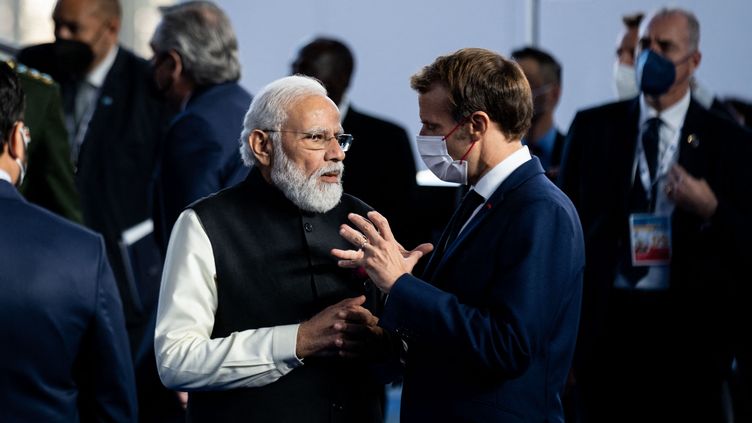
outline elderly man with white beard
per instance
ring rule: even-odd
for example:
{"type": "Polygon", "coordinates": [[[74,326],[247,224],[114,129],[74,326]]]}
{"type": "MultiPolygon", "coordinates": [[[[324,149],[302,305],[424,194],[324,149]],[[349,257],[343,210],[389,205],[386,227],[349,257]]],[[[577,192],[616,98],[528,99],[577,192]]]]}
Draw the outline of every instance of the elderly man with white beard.
{"type": "Polygon", "coordinates": [[[171,389],[189,391],[188,412],[191,421],[257,421],[304,422],[345,421],[382,422],[382,384],[371,366],[392,355],[391,342],[377,325],[374,314],[383,302],[377,289],[372,289],[365,273],[339,268],[329,250],[347,247],[337,231],[349,213],[365,214],[371,207],[342,191],[343,162],[353,137],[342,133],[339,112],[318,80],[294,75],[270,83],[255,97],[245,117],[240,142],[241,156],[251,171],[244,182],[190,205],[178,218],[170,239],[160,293],[155,342],[158,369],[163,383],[171,389]]]}

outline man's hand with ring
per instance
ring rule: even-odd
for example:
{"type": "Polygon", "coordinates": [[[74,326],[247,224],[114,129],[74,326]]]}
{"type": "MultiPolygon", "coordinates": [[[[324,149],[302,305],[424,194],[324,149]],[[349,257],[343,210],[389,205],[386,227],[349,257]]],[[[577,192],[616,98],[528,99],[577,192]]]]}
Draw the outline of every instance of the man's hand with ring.
{"type": "Polygon", "coordinates": [[[406,273],[410,273],[417,262],[422,256],[433,249],[432,244],[422,244],[408,253],[394,238],[386,218],[377,212],[373,211],[368,213],[367,218],[356,214],[351,214],[347,217],[358,230],[348,225],[342,225],[340,229],[340,235],[355,246],[360,246],[359,250],[346,250],[332,249],[331,254],[339,259],[338,264],[341,267],[353,268],[363,266],[376,286],[383,292],[388,293],[393,285],[399,277],[406,273]]]}

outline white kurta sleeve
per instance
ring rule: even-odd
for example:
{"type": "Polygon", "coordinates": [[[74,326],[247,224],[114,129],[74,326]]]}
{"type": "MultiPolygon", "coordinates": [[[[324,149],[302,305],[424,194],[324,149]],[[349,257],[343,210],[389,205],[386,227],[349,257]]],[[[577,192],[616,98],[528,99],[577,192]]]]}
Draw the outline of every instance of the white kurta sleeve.
{"type": "Polygon", "coordinates": [[[253,329],[232,333],[229,337],[210,339],[217,305],[216,270],[211,244],[196,213],[189,208],[178,217],[170,239],[160,290],[155,336],[155,351],[158,370],[162,382],[169,388],[176,390],[216,390],[263,386],[273,382],[302,364],[295,354],[298,325],[290,325],[253,329]]]}

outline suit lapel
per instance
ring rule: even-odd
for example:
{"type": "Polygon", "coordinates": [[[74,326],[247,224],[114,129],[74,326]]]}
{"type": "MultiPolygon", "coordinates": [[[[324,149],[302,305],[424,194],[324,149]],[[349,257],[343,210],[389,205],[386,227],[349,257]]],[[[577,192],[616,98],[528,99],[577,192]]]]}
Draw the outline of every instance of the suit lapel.
{"type": "MultiPolygon", "coordinates": [[[[423,276],[429,281],[433,281],[435,277],[455,254],[471,235],[482,228],[484,223],[495,211],[500,209],[507,196],[506,194],[514,190],[529,179],[539,174],[544,174],[543,169],[538,158],[534,157],[510,174],[494,192],[455,240],[447,246],[445,252],[440,257],[433,256],[426,269],[423,276]]],[[[443,242],[448,234],[446,228],[440,240],[443,242]]]]}
{"type": "Polygon", "coordinates": [[[679,158],[678,163],[683,167],[692,175],[696,177],[703,177],[705,173],[703,166],[704,161],[702,160],[706,146],[702,145],[708,140],[704,140],[704,123],[706,120],[703,115],[705,112],[696,101],[691,100],[681,131],[679,142],[679,158]]]}
{"type": "Polygon", "coordinates": [[[116,128],[107,128],[107,125],[119,120],[114,117],[115,114],[126,113],[126,111],[120,110],[121,104],[118,102],[125,96],[123,91],[129,89],[122,81],[139,76],[133,75],[124,75],[124,67],[126,59],[124,49],[120,47],[114,62],[104,81],[96,100],[94,113],[91,118],[84,139],[83,144],[96,143],[96,141],[104,137],[101,135],[116,128]]]}
{"type": "MultiPolygon", "coordinates": [[[[622,114],[623,118],[622,124],[615,129],[618,139],[601,141],[613,143],[614,151],[612,163],[617,164],[613,168],[616,173],[615,177],[610,180],[620,180],[621,186],[620,193],[627,193],[631,192],[635,176],[634,171],[634,163],[637,140],[639,135],[639,120],[640,110],[639,97],[630,102],[626,103],[626,113],[622,114]],[[623,127],[623,131],[618,130],[623,127]]],[[[623,202],[621,210],[629,210],[629,195],[619,195],[623,202]]]]}

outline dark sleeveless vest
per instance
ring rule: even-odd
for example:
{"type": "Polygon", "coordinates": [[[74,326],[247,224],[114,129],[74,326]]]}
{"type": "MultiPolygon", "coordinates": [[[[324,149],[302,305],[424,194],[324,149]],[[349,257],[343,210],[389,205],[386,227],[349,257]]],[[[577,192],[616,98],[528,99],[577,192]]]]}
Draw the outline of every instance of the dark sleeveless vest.
{"type": "MultiPolygon", "coordinates": [[[[192,204],[211,242],[216,266],[218,302],[212,338],[226,337],[235,332],[249,329],[299,323],[338,301],[365,293],[369,298],[367,302],[375,306],[378,291],[352,270],[339,268],[330,253],[331,248],[352,248],[338,233],[341,223],[349,223],[346,216],[350,212],[364,214],[371,208],[355,198],[344,194],[339,205],[325,214],[302,212],[276,188],[266,182],[258,169],[253,168],[245,182],[192,204]]],[[[304,364],[272,383],[263,387],[190,393],[188,412],[190,422],[382,422],[383,385],[376,383],[365,362],[332,358],[318,358],[308,357],[304,364]]]]}

